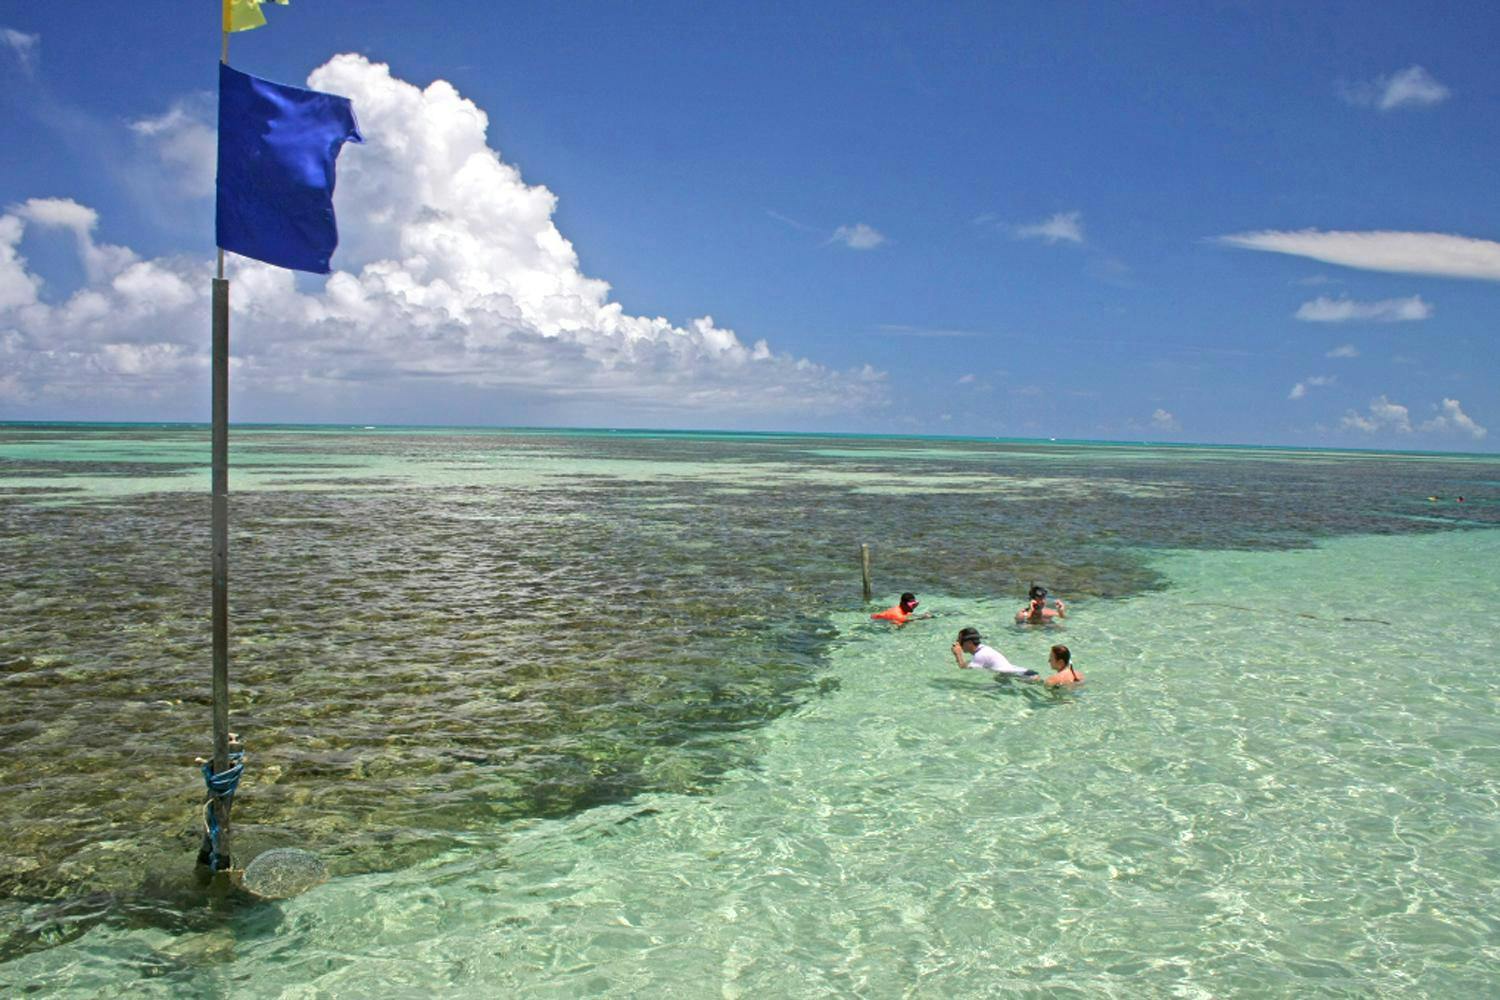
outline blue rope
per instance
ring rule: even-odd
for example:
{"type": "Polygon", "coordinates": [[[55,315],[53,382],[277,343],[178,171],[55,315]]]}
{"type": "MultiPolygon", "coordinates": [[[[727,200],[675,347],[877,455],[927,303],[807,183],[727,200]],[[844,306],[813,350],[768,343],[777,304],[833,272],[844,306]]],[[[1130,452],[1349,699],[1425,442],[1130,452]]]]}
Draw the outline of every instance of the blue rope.
{"type": "Polygon", "coordinates": [[[220,830],[215,815],[214,800],[222,800],[226,813],[232,805],[233,797],[244,769],[244,751],[235,751],[227,755],[232,766],[215,775],[212,762],[205,762],[201,767],[210,798],[205,807],[205,825],[208,841],[210,871],[220,871],[219,862],[220,830]]]}

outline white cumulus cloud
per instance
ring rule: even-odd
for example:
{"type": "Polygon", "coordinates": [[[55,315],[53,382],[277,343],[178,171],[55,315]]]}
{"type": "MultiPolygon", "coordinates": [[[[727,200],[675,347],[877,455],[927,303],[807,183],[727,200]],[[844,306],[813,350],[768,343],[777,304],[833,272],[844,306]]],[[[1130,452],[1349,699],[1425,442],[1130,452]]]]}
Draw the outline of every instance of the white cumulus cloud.
{"type": "Polygon", "coordinates": [[[1373,107],[1384,112],[1403,108],[1426,107],[1440,103],[1452,95],[1450,90],[1419,65],[1413,65],[1389,75],[1366,81],[1341,84],[1340,89],[1341,96],[1350,103],[1361,106],[1373,107]]]}
{"type": "MultiPolygon", "coordinates": [[[[487,115],[442,79],[422,88],[394,77],[386,66],[346,53],[312,72],[309,87],[351,97],[368,143],[341,155],[336,200],[342,243],[332,276],[317,281],[230,255],[236,387],[292,401],[348,398],[369,409],[423,392],[441,408],[450,389],[499,401],[540,401],[558,415],[601,421],[621,415],[695,412],[732,420],[740,416],[838,412],[883,398],[885,374],[867,366],[841,372],[775,350],[763,339],[749,344],[708,315],[677,325],[662,317],[632,315],[609,297],[609,284],[582,272],[574,248],[552,222],[557,200],[549,189],[529,183],[487,143],[487,115]]],[[[210,262],[168,257],[144,260],[127,248],[98,244],[93,209],[55,197],[12,205],[0,218],[0,363],[8,374],[7,397],[33,400],[178,398],[198,392],[206,364],[210,262]],[[88,275],[85,285],[60,301],[46,301],[20,250],[28,226],[71,230],[88,275]]],[[[202,144],[190,114],[176,108],[132,127],[143,141],[160,141],[185,170],[202,163],[202,144]]],[[[434,423],[460,415],[440,411],[423,414],[434,423]]]]}
{"type": "Polygon", "coordinates": [[[874,249],[887,241],[886,237],[876,229],[864,223],[858,223],[851,226],[838,226],[829,242],[841,243],[852,249],[863,250],[874,249]]]}
{"type": "Polygon", "coordinates": [[[1372,401],[1367,412],[1362,414],[1352,410],[1347,411],[1341,422],[1341,428],[1368,433],[1390,431],[1400,434],[1410,434],[1415,432],[1467,436],[1479,441],[1487,436],[1488,431],[1465,413],[1460,402],[1456,399],[1444,398],[1439,406],[1434,406],[1435,415],[1414,428],[1408,408],[1381,395],[1372,401]]]}
{"type": "Polygon", "coordinates": [[[1160,407],[1153,412],[1151,419],[1152,426],[1160,430],[1169,431],[1181,430],[1180,425],[1174,415],[1160,407]]]}
{"type": "Polygon", "coordinates": [[[1350,359],[1359,357],[1360,353],[1356,347],[1352,344],[1345,344],[1334,348],[1325,353],[1325,357],[1332,359],[1350,359]]]}
{"type": "Polygon", "coordinates": [[[1394,322],[1425,320],[1432,315],[1432,307],[1419,296],[1415,296],[1369,302],[1361,302],[1347,298],[1319,297],[1302,304],[1295,314],[1296,319],[1312,322],[1336,322],[1359,321],[1394,322]]]}
{"type": "Polygon", "coordinates": [[[1341,428],[1369,433],[1375,433],[1383,430],[1405,435],[1413,431],[1408,407],[1391,401],[1385,395],[1381,395],[1370,403],[1367,413],[1361,414],[1353,410],[1347,411],[1340,424],[1341,428]]]}
{"type": "Polygon", "coordinates": [[[19,253],[18,248],[24,227],[23,221],[11,214],[0,216],[0,314],[36,303],[40,280],[28,271],[26,259],[19,253]]]}
{"type": "Polygon", "coordinates": [[[1389,231],[1324,231],[1306,229],[1295,231],[1260,231],[1222,236],[1216,241],[1231,246],[1303,257],[1337,265],[1366,270],[1500,281],[1500,242],[1440,233],[1389,231]]]}
{"type": "Polygon", "coordinates": [[[1419,429],[1425,432],[1446,433],[1468,435],[1477,441],[1487,436],[1487,428],[1479,425],[1464,412],[1459,400],[1444,398],[1438,412],[1432,419],[1422,423],[1419,429]]]}
{"type": "Polygon", "coordinates": [[[1018,239],[1038,239],[1050,244],[1065,242],[1081,244],[1085,241],[1080,211],[1058,212],[1040,223],[1013,227],[1013,234],[1018,239]]]}
{"type": "MultiPolygon", "coordinates": [[[[7,213],[20,224],[30,224],[42,229],[65,229],[72,234],[80,258],[91,281],[97,282],[111,279],[121,271],[136,261],[136,255],[127,248],[96,243],[92,235],[99,220],[95,211],[70,199],[60,198],[34,198],[8,208],[7,213]]],[[[19,227],[14,230],[17,244],[23,231],[19,227]]]]}
{"type": "Polygon", "coordinates": [[[1335,376],[1316,376],[1311,376],[1300,382],[1295,383],[1290,392],[1288,398],[1294,400],[1304,398],[1310,388],[1322,387],[1334,384],[1336,380],[1335,376]]]}

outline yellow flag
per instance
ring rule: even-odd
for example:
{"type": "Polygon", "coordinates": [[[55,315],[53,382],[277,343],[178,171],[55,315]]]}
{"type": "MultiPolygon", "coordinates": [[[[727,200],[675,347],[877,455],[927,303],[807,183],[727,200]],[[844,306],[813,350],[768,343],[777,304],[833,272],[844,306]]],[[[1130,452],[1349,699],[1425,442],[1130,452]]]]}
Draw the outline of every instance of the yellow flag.
{"type": "MultiPolygon", "coordinates": [[[[236,32],[258,28],[267,22],[260,10],[260,5],[267,0],[223,0],[223,26],[225,32],[236,32]]],[[[278,4],[287,5],[290,0],[272,0],[278,4]]]]}

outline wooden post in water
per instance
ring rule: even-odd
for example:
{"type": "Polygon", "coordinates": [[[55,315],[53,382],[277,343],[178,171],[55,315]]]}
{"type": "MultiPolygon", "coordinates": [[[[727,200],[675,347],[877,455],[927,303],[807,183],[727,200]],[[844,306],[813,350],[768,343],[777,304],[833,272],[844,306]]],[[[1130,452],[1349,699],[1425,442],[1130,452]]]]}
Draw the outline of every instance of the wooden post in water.
{"type": "Polygon", "coordinates": [[[868,603],[872,598],[871,565],[870,547],[868,543],[861,543],[862,580],[863,588],[863,600],[868,603]]]}

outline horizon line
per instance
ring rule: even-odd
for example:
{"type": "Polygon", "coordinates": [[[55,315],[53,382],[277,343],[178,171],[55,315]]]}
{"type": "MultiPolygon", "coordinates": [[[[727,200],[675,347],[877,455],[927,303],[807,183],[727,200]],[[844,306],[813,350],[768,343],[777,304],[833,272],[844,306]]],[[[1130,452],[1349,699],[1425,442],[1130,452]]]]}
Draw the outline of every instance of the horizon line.
{"type": "MultiPolygon", "coordinates": [[[[1323,445],[1227,443],[1099,438],[1029,437],[993,435],[831,431],[743,430],[712,428],[679,428],[481,424],[243,421],[229,423],[229,429],[405,430],[410,429],[436,430],[571,433],[622,433],[652,435],[708,435],[756,437],[856,438],[897,440],[994,442],[1052,445],[1166,448],[1193,448],[1346,453],[1409,456],[1500,458],[1500,452],[1479,452],[1323,445]]],[[[143,427],[211,429],[211,421],[138,420],[0,419],[0,427],[143,427]]]]}

